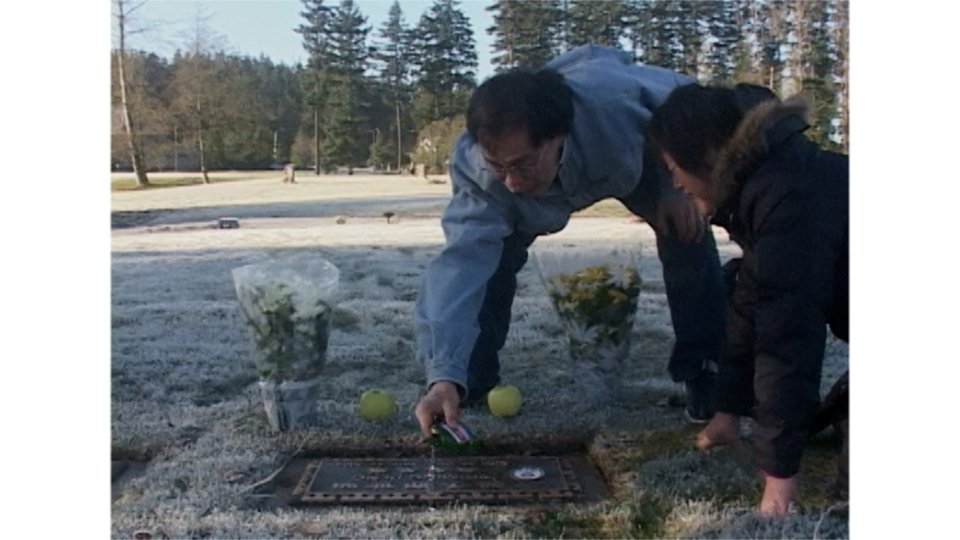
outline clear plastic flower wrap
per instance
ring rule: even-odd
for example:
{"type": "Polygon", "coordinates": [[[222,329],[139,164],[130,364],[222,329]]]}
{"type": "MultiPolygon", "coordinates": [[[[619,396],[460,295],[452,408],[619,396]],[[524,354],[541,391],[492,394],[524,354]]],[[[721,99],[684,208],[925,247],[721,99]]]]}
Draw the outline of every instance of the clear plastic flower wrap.
{"type": "Polygon", "coordinates": [[[545,243],[534,246],[533,253],[536,267],[553,306],[567,334],[570,354],[575,363],[588,367],[599,378],[609,398],[613,398],[619,390],[623,364],[630,351],[630,335],[636,314],[641,283],[639,272],[640,246],[630,247],[571,246],[566,244],[545,243]]]}
{"type": "Polygon", "coordinates": [[[319,376],[325,363],[330,332],[330,325],[339,284],[339,270],[329,261],[318,258],[283,260],[245,266],[232,270],[235,288],[256,349],[254,363],[260,378],[260,388],[269,420],[274,429],[283,430],[300,427],[307,421],[318,398],[319,376]]]}

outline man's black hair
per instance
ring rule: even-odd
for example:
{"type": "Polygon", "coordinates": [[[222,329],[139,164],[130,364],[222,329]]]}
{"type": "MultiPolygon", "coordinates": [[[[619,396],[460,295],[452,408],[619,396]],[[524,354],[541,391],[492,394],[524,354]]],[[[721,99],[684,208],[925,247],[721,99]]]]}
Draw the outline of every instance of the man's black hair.
{"type": "Polygon", "coordinates": [[[561,74],[553,70],[545,69],[534,71],[522,69],[515,69],[492,77],[475,90],[471,97],[467,115],[467,129],[472,138],[478,142],[495,138],[518,129],[527,129],[530,137],[530,143],[536,147],[546,140],[570,132],[574,113],[573,107],[572,92],[561,74]]]}

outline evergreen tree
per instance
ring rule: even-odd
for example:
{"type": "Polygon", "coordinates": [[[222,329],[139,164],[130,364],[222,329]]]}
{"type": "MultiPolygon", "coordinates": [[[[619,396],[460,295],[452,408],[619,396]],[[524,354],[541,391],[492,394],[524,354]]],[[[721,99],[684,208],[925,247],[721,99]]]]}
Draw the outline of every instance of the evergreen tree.
{"type": "Polygon", "coordinates": [[[320,121],[327,100],[328,90],[330,56],[329,52],[330,44],[331,7],[324,5],[324,0],[301,0],[303,8],[300,14],[305,21],[295,31],[301,35],[303,46],[309,57],[306,68],[298,70],[305,101],[311,110],[309,124],[312,125],[315,172],[318,176],[323,166],[324,159],[321,152],[322,135],[320,121]]]}
{"type": "Polygon", "coordinates": [[[422,16],[415,32],[416,66],[419,92],[415,100],[416,122],[421,127],[437,119],[453,117],[465,113],[470,94],[476,86],[477,55],[470,21],[459,8],[460,0],[434,0],[433,4],[422,16]]]}
{"type": "Polygon", "coordinates": [[[775,92],[780,93],[782,89],[782,79],[785,62],[781,51],[787,41],[787,14],[784,0],[766,0],[762,5],[759,13],[760,19],[758,26],[761,30],[758,38],[758,42],[761,52],[761,64],[762,84],[768,87],[775,92]]]}
{"type": "Polygon", "coordinates": [[[497,66],[497,71],[504,71],[513,67],[536,68],[553,58],[560,50],[561,45],[557,37],[561,35],[561,22],[562,14],[558,0],[547,0],[509,1],[505,0],[493,4],[485,9],[493,13],[494,25],[487,29],[488,34],[495,36],[493,47],[495,54],[492,59],[492,63],[497,66]]]}
{"type": "Polygon", "coordinates": [[[845,152],[849,151],[849,19],[849,2],[845,0],[834,1],[834,8],[830,27],[833,34],[833,40],[835,44],[836,56],[831,77],[837,81],[838,89],[838,116],[837,137],[840,151],[845,152]]]}
{"type": "Polygon", "coordinates": [[[704,61],[709,65],[707,81],[713,84],[725,84],[731,82],[735,66],[734,55],[738,42],[746,42],[743,33],[743,28],[738,25],[740,17],[738,11],[740,7],[735,0],[703,2],[702,6],[710,36],[710,45],[704,61]]]}
{"type": "Polygon", "coordinates": [[[625,17],[624,3],[619,0],[571,0],[568,14],[570,23],[568,40],[570,45],[574,47],[586,44],[595,44],[620,47],[619,39],[625,35],[627,24],[625,17]]]}
{"type": "Polygon", "coordinates": [[[388,19],[381,27],[378,34],[379,41],[375,58],[380,64],[378,83],[386,95],[386,100],[393,105],[393,124],[386,133],[376,132],[374,146],[371,147],[371,160],[376,164],[396,163],[397,171],[402,170],[404,150],[404,138],[410,143],[410,118],[411,90],[410,77],[413,57],[411,32],[403,17],[403,13],[398,0],[394,0],[388,19]]]}
{"type": "Polygon", "coordinates": [[[366,161],[369,150],[365,129],[367,120],[363,110],[370,105],[364,75],[367,70],[370,52],[365,42],[370,29],[366,24],[367,19],[352,0],[342,0],[331,18],[329,52],[329,92],[325,106],[324,131],[326,135],[322,148],[326,160],[332,164],[346,165],[351,173],[353,168],[366,161]]]}

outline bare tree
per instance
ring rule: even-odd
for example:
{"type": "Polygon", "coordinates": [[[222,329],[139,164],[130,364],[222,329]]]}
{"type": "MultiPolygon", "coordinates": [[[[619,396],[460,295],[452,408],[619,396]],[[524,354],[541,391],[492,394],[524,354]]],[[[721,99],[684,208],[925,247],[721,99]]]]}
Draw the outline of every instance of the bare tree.
{"type": "Polygon", "coordinates": [[[186,44],[187,54],[175,74],[175,93],[174,106],[179,116],[188,126],[197,147],[199,162],[203,183],[209,184],[209,151],[208,144],[209,132],[223,113],[225,94],[229,91],[225,81],[220,80],[217,63],[214,57],[217,53],[223,53],[226,46],[226,40],[209,27],[208,22],[212,15],[205,12],[202,6],[198,5],[193,24],[184,34],[186,44]]]}
{"type": "Polygon", "coordinates": [[[127,135],[128,146],[138,186],[143,187],[149,186],[149,180],[145,169],[142,148],[134,120],[135,112],[128,97],[128,93],[125,69],[126,47],[126,39],[130,36],[142,32],[143,30],[131,30],[129,26],[130,15],[145,4],[146,0],[134,3],[124,0],[115,0],[116,13],[114,15],[117,21],[119,44],[117,53],[118,79],[120,90],[124,129],[127,135]]]}

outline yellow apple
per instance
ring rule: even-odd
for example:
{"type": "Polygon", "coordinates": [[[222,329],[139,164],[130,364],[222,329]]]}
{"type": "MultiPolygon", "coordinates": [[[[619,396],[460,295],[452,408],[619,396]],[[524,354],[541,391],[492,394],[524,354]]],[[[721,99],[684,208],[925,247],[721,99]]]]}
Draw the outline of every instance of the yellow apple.
{"type": "Polygon", "coordinates": [[[519,389],[515,386],[498,386],[489,391],[487,398],[487,404],[492,414],[499,417],[508,417],[516,415],[519,411],[522,403],[522,398],[519,389]]]}
{"type": "Polygon", "coordinates": [[[386,419],[394,415],[397,411],[397,406],[395,398],[390,392],[380,389],[373,389],[365,392],[361,395],[359,405],[359,413],[361,417],[368,421],[377,421],[386,419]]]}

